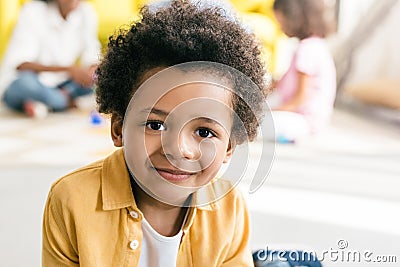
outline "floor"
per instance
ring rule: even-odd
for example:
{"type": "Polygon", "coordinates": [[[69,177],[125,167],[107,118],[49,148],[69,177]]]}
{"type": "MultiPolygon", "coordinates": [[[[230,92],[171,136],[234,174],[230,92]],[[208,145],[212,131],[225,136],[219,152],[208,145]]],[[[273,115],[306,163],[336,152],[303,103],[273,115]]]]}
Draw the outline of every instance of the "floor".
{"type": "MultiPolygon", "coordinates": [[[[272,148],[271,144],[260,139],[249,147],[248,168],[239,186],[244,193],[249,205],[252,225],[251,247],[272,249],[287,248],[296,248],[314,250],[322,256],[324,251],[353,252],[371,251],[373,256],[395,256],[400,263],[400,163],[400,127],[370,119],[342,109],[337,109],[334,115],[332,127],[318,137],[293,145],[277,145],[266,161],[259,154],[263,147],[272,148]],[[260,166],[270,172],[265,181],[252,195],[248,193],[255,172],[260,166]],[[348,247],[344,248],[338,246],[347,242],[348,247]],[[274,155],[272,167],[268,169],[274,155]]],[[[101,125],[93,125],[90,114],[94,104],[87,98],[77,110],[51,115],[43,120],[33,120],[0,107],[0,206],[2,213],[0,220],[0,254],[3,266],[40,266],[41,218],[44,204],[50,185],[60,176],[78,167],[108,155],[114,148],[109,137],[109,123],[105,119],[101,125]]],[[[324,257],[324,266],[365,266],[366,259],[361,259],[359,264],[349,260],[324,257]]],[[[367,266],[399,266],[397,264],[371,262],[367,266]]]]}

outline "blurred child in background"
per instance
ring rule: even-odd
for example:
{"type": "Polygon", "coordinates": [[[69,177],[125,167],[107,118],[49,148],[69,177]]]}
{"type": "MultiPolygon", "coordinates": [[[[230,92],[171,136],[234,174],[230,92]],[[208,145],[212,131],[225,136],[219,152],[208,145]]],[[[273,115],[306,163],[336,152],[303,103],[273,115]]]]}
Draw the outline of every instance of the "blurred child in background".
{"type": "Polygon", "coordinates": [[[320,131],[329,121],[332,113],[336,91],[336,72],[333,60],[325,40],[329,30],[328,24],[324,17],[325,7],[323,0],[275,0],[273,7],[275,16],[283,32],[289,37],[297,37],[300,41],[287,71],[276,85],[275,96],[278,100],[276,104],[271,104],[273,112],[277,140],[287,140],[294,141],[300,138],[320,131]]]}
{"type": "Polygon", "coordinates": [[[97,16],[94,10],[90,5],[79,0],[38,0],[28,2],[23,6],[3,61],[0,76],[0,89],[6,89],[3,98],[5,104],[12,109],[25,112],[28,116],[37,117],[45,116],[48,111],[61,111],[73,106],[75,98],[92,93],[93,80],[92,76],[96,67],[100,53],[100,44],[97,38],[97,16]]]}

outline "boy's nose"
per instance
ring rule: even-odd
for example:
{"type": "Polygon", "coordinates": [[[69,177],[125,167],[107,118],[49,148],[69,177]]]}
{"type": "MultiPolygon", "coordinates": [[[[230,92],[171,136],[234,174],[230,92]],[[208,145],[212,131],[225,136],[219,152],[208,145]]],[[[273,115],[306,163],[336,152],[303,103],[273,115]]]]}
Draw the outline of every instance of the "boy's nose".
{"type": "Polygon", "coordinates": [[[199,143],[189,134],[181,132],[178,136],[163,139],[163,152],[167,158],[173,160],[177,160],[184,159],[192,161],[199,159],[201,154],[199,147],[199,143]]]}
{"type": "Polygon", "coordinates": [[[196,142],[194,142],[193,138],[189,136],[185,136],[183,133],[179,138],[178,146],[182,157],[188,160],[198,160],[200,156],[199,144],[196,142]]]}

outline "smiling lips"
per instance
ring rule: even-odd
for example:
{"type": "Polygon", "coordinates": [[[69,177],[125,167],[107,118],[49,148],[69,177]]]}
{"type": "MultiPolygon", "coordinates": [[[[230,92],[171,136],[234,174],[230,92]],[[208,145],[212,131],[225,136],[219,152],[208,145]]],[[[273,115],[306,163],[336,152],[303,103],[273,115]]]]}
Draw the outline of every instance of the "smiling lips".
{"type": "Polygon", "coordinates": [[[180,182],[188,179],[193,175],[196,173],[192,173],[175,170],[167,169],[160,169],[156,168],[156,170],[160,176],[167,180],[171,182],[180,182]]]}

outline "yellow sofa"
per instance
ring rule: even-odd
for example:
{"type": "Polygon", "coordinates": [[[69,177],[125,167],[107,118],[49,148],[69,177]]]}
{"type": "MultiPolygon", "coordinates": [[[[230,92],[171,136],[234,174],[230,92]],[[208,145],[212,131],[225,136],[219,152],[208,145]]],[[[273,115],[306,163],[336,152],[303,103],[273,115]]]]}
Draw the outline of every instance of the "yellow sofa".
{"type": "Polygon", "coordinates": [[[273,4],[274,0],[229,0],[239,12],[239,17],[248,25],[252,28],[256,36],[260,39],[263,50],[263,58],[269,71],[273,73],[276,65],[276,46],[279,39],[287,37],[281,32],[280,27],[274,17],[273,10],[273,4]]]}
{"type": "MultiPolygon", "coordinates": [[[[272,6],[273,0],[230,0],[234,7],[238,9],[239,15],[254,31],[254,32],[260,39],[262,43],[264,58],[270,71],[274,70],[275,61],[274,56],[274,49],[278,39],[282,37],[276,22],[273,17],[272,10],[272,6]]],[[[86,0],[93,5],[98,14],[99,20],[99,39],[103,46],[105,46],[110,35],[119,27],[124,25],[137,18],[140,7],[144,4],[158,0],[86,0]]],[[[20,8],[26,2],[32,0],[0,0],[0,60],[4,53],[14,25],[17,19],[20,8]]]]}

